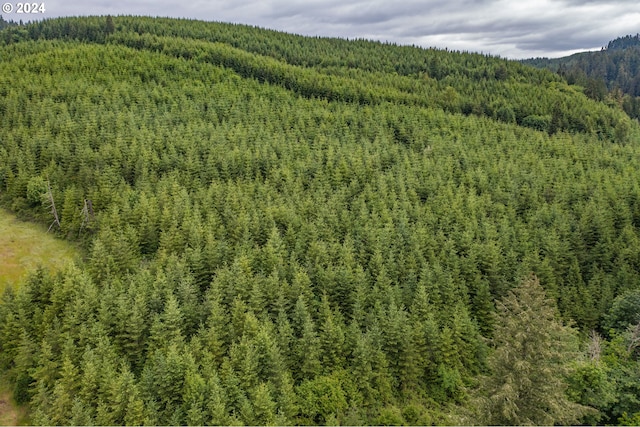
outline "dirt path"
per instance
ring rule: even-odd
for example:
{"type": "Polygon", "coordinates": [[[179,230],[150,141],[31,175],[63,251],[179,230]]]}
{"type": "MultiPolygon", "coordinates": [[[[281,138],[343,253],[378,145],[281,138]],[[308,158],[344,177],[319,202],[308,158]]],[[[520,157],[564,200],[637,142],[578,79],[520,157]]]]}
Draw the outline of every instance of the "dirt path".
{"type": "Polygon", "coordinates": [[[10,394],[7,392],[2,392],[0,395],[0,426],[12,426],[19,425],[20,412],[19,409],[14,406],[11,400],[10,394]]]}

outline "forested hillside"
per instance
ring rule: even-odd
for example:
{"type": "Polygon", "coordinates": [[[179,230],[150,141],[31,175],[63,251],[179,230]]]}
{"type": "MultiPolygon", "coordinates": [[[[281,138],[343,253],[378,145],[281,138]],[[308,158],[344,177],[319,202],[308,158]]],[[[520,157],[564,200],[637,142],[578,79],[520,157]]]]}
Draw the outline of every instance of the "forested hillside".
{"type": "Polygon", "coordinates": [[[640,419],[640,329],[640,128],[618,107],[592,100],[554,74],[493,57],[360,41],[302,37],[239,25],[133,17],[60,18],[5,29],[0,34],[0,203],[21,216],[53,226],[54,232],[85,247],[85,260],[55,275],[36,270],[18,290],[5,293],[0,304],[0,368],[13,384],[15,399],[30,406],[32,423],[49,425],[188,424],[471,424],[638,423],[640,419]]]}
{"type": "Polygon", "coordinates": [[[571,84],[576,84],[585,88],[585,94],[594,99],[601,100],[607,99],[609,103],[620,105],[630,116],[636,119],[640,118],[640,34],[618,38],[609,42],[601,51],[579,53],[567,57],[550,59],[546,58],[539,58],[522,61],[523,63],[540,68],[547,68],[561,75],[571,84]]]}

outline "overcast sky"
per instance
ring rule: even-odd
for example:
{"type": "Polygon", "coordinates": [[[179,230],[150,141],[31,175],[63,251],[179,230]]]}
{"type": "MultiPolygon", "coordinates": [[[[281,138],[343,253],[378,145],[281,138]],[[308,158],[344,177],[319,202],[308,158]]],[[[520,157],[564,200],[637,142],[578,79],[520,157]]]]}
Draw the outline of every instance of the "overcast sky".
{"type": "MultiPolygon", "coordinates": [[[[3,14],[6,19],[25,20],[42,17],[113,14],[182,17],[247,24],[299,34],[352,38],[362,38],[406,44],[486,53],[509,58],[556,57],[586,50],[598,50],[610,40],[617,37],[640,32],[640,0],[396,0],[180,0],[44,0],[46,12],[42,15],[22,15],[15,13],[3,14]]],[[[1,0],[15,4],[16,0],[1,0]]]]}

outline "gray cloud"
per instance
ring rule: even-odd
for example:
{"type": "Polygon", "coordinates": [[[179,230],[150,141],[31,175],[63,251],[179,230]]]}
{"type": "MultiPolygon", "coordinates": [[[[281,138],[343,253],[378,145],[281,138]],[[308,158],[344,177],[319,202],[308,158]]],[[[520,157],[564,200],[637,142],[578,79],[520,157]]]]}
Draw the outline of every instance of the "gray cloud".
{"type": "MultiPolygon", "coordinates": [[[[537,56],[561,56],[584,50],[597,49],[616,37],[640,32],[640,3],[636,0],[518,0],[408,0],[401,2],[371,0],[226,0],[179,2],[175,0],[134,0],[126,1],[84,0],[47,0],[45,17],[99,14],[124,14],[183,17],[215,21],[243,23],[300,34],[353,38],[366,38],[399,43],[487,53],[512,58],[521,58],[537,56]]],[[[12,14],[4,17],[12,19],[33,18],[12,14]]]]}

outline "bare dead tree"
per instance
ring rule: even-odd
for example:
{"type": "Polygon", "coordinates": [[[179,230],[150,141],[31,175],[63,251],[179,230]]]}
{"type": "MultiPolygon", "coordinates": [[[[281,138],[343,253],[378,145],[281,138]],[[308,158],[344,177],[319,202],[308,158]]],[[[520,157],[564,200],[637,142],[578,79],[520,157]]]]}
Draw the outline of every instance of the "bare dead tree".
{"type": "Polygon", "coordinates": [[[94,218],[94,213],[92,203],[93,202],[89,199],[84,199],[84,206],[81,213],[83,218],[83,221],[80,227],[79,231],[79,235],[84,227],[90,223],[94,218]]]}
{"type": "Polygon", "coordinates": [[[588,349],[589,356],[592,361],[596,361],[600,359],[601,352],[602,346],[602,337],[595,331],[591,331],[589,344],[588,349]]]}
{"type": "Polygon", "coordinates": [[[635,326],[631,326],[629,327],[630,337],[630,342],[627,351],[629,352],[627,353],[632,353],[634,350],[640,346],[640,322],[638,322],[635,326]]]}
{"type": "Polygon", "coordinates": [[[58,215],[50,185],[49,181],[47,181],[47,191],[46,196],[48,200],[50,205],[49,204],[48,208],[51,208],[51,212],[54,218],[54,219],[47,232],[50,231],[53,226],[57,224],[58,228],[62,228],[61,227],[58,215]]]}

